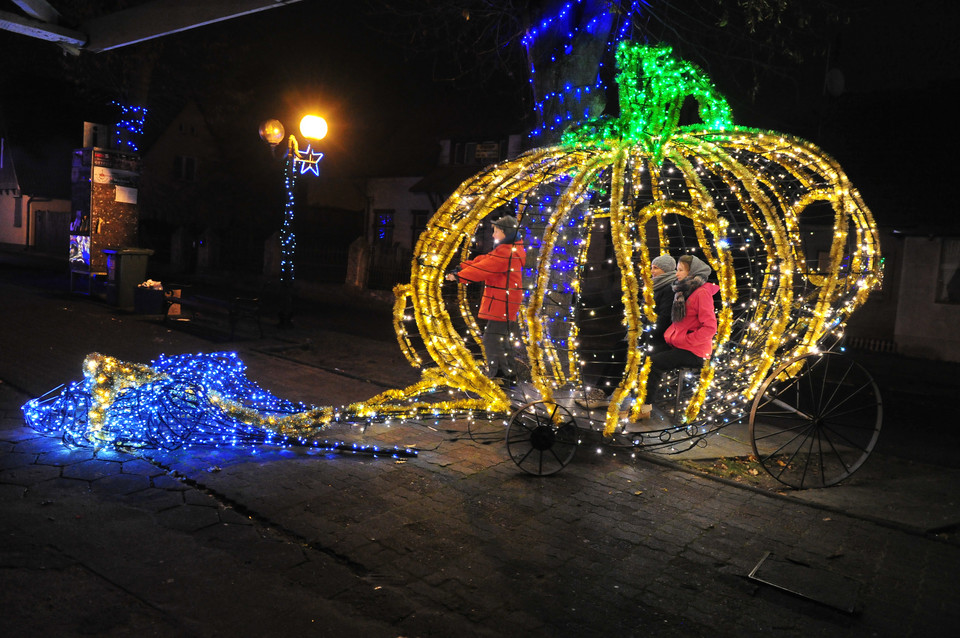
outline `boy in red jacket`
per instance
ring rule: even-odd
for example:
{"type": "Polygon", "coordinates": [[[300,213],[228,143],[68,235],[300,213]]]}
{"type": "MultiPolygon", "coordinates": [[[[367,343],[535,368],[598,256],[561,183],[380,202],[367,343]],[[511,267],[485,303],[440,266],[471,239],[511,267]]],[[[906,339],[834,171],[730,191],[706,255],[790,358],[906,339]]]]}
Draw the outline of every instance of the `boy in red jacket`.
{"type": "Polygon", "coordinates": [[[511,333],[516,333],[516,319],[522,299],[522,270],[526,257],[522,241],[517,238],[518,222],[516,218],[507,215],[493,221],[493,238],[497,244],[491,252],[461,263],[457,271],[446,275],[447,280],[465,282],[484,282],[484,290],[477,318],[487,320],[483,336],[483,344],[486,355],[488,377],[512,382],[516,380],[516,372],[510,347],[511,333]]]}

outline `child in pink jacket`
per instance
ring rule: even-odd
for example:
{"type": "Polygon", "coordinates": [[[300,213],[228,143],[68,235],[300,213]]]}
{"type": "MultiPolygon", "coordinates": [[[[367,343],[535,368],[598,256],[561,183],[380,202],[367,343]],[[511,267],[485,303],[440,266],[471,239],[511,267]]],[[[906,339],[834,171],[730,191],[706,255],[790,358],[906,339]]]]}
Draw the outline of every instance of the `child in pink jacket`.
{"type": "MultiPolygon", "coordinates": [[[[693,255],[683,255],[677,262],[677,281],[672,285],[675,292],[672,313],[672,322],[663,336],[670,348],[651,355],[651,369],[647,383],[647,401],[651,400],[659,385],[663,372],[678,368],[701,368],[705,360],[709,358],[714,346],[713,339],[717,332],[717,322],[713,298],[720,289],[717,285],[706,281],[711,272],[710,266],[693,255]]],[[[652,407],[649,403],[641,407],[640,418],[649,418],[652,407]]]]}

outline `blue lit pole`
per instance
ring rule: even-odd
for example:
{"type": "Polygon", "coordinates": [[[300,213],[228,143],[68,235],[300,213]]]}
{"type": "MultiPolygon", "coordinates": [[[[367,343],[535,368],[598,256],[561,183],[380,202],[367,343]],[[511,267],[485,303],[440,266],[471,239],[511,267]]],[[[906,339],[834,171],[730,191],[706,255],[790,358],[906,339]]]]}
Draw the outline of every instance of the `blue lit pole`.
{"type": "MultiPolygon", "coordinates": [[[[294,228],[295,206],[295,190],[298,176],[310,172],[319,177],[319,161],[324,157],[322,153],[314,152],[309,144],[303,152],[299,148],[299,144],[296,136],[292,134],[287,138],[287,148],[284,157],[284,186],[285,192],[283,221],[279,232],[280,248],[280,282],[283,299],[280,311],[280,325],[288,325],[292,319],[293,293],[292,288],[295,277],[295,259],[296,241],[294,228]]],[[[323,118],[313,115],[307,115],[301,120],[300,127],[301,133],[305,138],[320,140],[326,135],[327,125],[323,118]]],[[[285,133],[283,125],[277,120],[271,119],[261,124],[259,132],[261,138],[274,148],[283,140],[285,133]]]]}
{"type": "Polygon", "coordinates": [[[282,224],[280,230],[280,282],[285,285],[291,285],[295,277],[295,263],[296,241],[294,226],[295,208],[295,192],[297,180],[296,159],[299,153],[298,144],[294,135],[290,135],[288,139],[288,145],[284,160],[284,203],[282,224]]]}

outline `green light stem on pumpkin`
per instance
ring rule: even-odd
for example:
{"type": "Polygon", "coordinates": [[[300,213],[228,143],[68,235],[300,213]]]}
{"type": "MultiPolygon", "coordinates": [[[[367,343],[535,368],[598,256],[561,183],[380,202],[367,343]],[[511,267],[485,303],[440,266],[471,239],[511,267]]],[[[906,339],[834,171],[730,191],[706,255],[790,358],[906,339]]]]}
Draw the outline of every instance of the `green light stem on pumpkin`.
{"type": "Polygon", "coordinates": [[[651,156],[659,159],[666,142],[678,131],[691,131],[699,129],[722,130],[733,126],[732,115],[728,103],[699,68],[674,56],[671,47],[665,45],[647,46],[623,41],[618,48],[616,58],[618,74],[620,117],[603,116],[591,119],[568,130],[561,139],[564,145],[613,146],[618,144],[639,145],[651,156]],[[702,125],[678,126],[680,113],[687,96],[697,99],[702,125]]]}

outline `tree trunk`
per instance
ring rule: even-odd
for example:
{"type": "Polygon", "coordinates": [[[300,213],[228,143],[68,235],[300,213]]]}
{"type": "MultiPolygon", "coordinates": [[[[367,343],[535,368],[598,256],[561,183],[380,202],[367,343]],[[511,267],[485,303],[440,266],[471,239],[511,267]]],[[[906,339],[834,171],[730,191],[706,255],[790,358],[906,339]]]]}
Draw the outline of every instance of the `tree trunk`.
{"type": "Polygon", "coordinates": [[[565,11],[563,0],[553,3],[541,19],[528,30],[524,39],[527,56],[537,124],[529,137],[533,146],[545,146],[558,142],[562,132],[570,125],[602,114],[607,104],[606,92],[613,80],[612,60],[609,71],[603,63],[613,57],[607,55],[608,43],[614,38],[619,22],[617,10],[609,0],[586,0],[565,11]]]}

